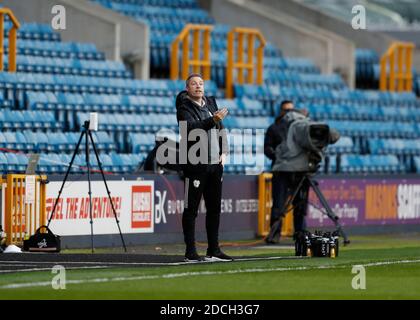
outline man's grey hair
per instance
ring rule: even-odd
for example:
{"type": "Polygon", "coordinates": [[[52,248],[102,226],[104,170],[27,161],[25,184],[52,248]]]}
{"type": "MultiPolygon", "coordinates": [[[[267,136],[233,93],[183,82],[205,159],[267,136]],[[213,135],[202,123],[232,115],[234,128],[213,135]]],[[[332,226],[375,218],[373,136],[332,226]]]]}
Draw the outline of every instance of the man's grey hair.
{"type": "Polygon", "coordinates": [[[189,85],[190,80],[195,77],[198,77],[202,79],[203,80],[204,80],[201,74],[195,73],[193,73],[189,75],[186,80],[186,87],[190,86],[189,85]]]}

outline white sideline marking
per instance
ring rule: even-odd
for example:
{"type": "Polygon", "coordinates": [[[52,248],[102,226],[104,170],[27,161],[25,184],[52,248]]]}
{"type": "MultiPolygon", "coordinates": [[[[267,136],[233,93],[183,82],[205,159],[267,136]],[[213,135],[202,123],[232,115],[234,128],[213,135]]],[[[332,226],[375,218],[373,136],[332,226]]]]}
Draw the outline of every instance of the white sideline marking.
{"type": "MultiPolygon", "coordinates": [[[[302,271],[322,269],[341,269],[350,267],[352,265],[339,265],[335,266],[327,265],[312,267],[299,267],[265,268],[240,269],[221,271],[205,271],[195,272],[171,273],[160,275],[149,275],[130,277],[101,278],[81,280],[67,280],[65,284],[76,284],[99,283],[126,281],[151,280],[158,279],[167,279],[198,276],[225,275],[247,273],[277,272],[294,271],[302,271]]],[[[40,282],[19,283],[0,286],[0,289],[15,289],[33,287],[43,287],[52,285],[50,281],[46,281],[40,282]]],[[[420,260],[400,260],[398,261],[390,261],[378,262],[363,264],[358,264],[366,267],[413,263],[420,263],[420,260]]]]}
{"type": "MultiPolygon", "coordinates": [[[[29,272],[42,271],[51,271],[51,266],[50,268],[44,267],[46,268],[33,268],[14,270],[0,270],[0,274],[11,273],[29,272]]],[[[83,267],[66,267],[66,270],[89,269],[101,269],[110,268],[107,266],[85,266],[83,267]]],[[[24,265],[18,265],[22,267],[24,265]]],[[[33,265],[29,265],[27,266],[31,266],[33,265]]]]}
{"type": "MultiPolygon", "coordinates": [[[[184,262],[186,261],[178,262],[121,262],[89,261],[88,262],[78,261],[0,261],[0,266],[3,264],[7,265],[10,263],[17,264],[21,263],[22,264],[38,265],[47,264],[73,264],[90,265],[121,266],[134,266],[138,265],[145,266],[174,266],[195,264],[212,263],[212,261],[190,262],[184,262]]],[[[279,256],[275,257],[262,257],[246,258],[242,258],[234,259],[233,262],[238,261],[253,261],[266,260],[305,259],[305,257],[287,256],[279,256]]],[[[231,260],[226,262],[232,262],[231,260]]]]}

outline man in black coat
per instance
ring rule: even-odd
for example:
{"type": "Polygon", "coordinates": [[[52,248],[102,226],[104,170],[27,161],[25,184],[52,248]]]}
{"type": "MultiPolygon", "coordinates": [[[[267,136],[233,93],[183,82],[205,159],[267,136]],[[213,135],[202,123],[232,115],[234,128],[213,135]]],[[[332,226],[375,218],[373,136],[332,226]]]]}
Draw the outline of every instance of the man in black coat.
{"type": "MultiPolygon", "coordinates": [[[[285,171],[277,171],[273,172],[272,185],[272,197],[273,201],[271,213],[270,226],[272,226],[276,221],[280,222],[278,227],[274,233],[272,238],[266,238],[266,242],[270,244],[276,243],[280,240],[282,221],[287,212],[284,207],[287,201],[288,197],[292,195],[296,188],[302,176],[301,173],[289,172],[285,171]]],[[[284,115],[288,112],[294,109],[294,104],[288,100],[283,100],[280,106],[280,113],[273,124],[268,128],[265,136],[264,147],[264,152],[267,157],[272,160],[272,167],[276,161],[275,153],[276,147],[283,141],[287,141],[287,135],[290,123],[284,120],[284,115]]],[[[305,230],[305,222],[304,218],[306,214],[308,198],[309,185],[304,184],[297,195],[293,203],[293,216],[295,232],[305,230]]],[[[307,110],[301,110],[302,113],[307,114],[307,110]]]]}
{"type": "Polygon", "coordinates": [[[180,162],[182,166],[185,178],[184,210],[182,220],[184,239],[186,246],[185,261],[201,261],[202,259],[197,253],[195,242],[195,223],[201,198],[204,197],[206,208],[206,227],[208,243],[207,253],[204,259],[210,261],[232,260],[232,258],[223,253],[220,249],[218,239],[221,205],[223,170],[227,152],[227,140],[222,121],[228,113],[226,108],[219,110],[214,97],[208,97],[204,95],[204,81],[200,74],[191,74],[186,81],[186,90],[179,93],[176,99],[177,117],[181,138],[180,144],[182,150],[182,144],[187,145],[186,153],[180,152],[180,162]]]}

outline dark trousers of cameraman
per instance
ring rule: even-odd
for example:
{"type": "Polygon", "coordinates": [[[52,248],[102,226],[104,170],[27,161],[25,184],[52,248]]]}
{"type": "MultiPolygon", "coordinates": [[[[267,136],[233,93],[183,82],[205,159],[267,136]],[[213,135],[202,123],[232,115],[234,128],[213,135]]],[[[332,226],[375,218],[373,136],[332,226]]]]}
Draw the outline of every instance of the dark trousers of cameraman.
{"type": "Polygon", "coordinates": [[[203,196],[206,208],[206,228],[208,243],[208,252],[214,252],[219,248],[218,237],[221,207],[222,186],[223,166],[220,164],[213,164],[208,166],[203,172],[195,173],[185,173],[185,191],[184,210],[182,220],[184,239],[186,246],[186,253],[191,253],[196,251],[195,242],[195,222],[197,217],[200,201],[203,196]]]}
{"type": "MultiPolygon", "coordinates": [[[[285,208],[285,206],[288,201],[289,197],[293,196],[304,174],[300,173],[282,172],[273,172],[272,185],[272,196],[273,202],[271,214],[270,227],[278,220],[280,222],[274,234],[273,238],[274,242],[278,242],[281,236],[282,222],[287,213],[289,208],[285,208]]],[[[294,232],[305,230],[306,226],[305,221],[305,217],[307,210],[309,187],[309,183],[305,181],[292,202],[293,212],[294,232]]]]}

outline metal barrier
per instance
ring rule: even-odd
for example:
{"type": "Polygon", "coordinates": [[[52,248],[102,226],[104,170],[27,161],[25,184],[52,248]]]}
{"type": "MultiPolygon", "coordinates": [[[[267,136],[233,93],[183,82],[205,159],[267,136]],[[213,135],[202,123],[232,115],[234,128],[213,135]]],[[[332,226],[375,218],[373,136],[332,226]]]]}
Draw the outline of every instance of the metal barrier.
{"type": "Polygon", "coordinates": [[[237,82],[240,84],[244,84],[244,69],[247,70],[246,81],[250,84],[254,83],[254,70],[256,67],[256,83],[260,85],[263,83],[263,65],[264,49],[266,42],[260,31],[256,29],[242,28],[233,28],[228,34],[228,60],[226,74],[226,96],[229,100],[233,98],[234,69],[238,69],[238,78],[237,82]],[[254,62],[254,45],[257,38],[260,44],[257,50],[257,62],[255,66],[254,62]],[[238,56],[237,54],[238,61],[235,61],[235,48],[234,44],[236,37],[238,44],[238,56]],[[247,37],[248,48],[247,49],[247,62],[245,59],[244,37],[247,37]]]}
{"type": "Polygon", "coordinates": [[[412,56],[415,45],[412,43],[394,42],[388,49],[385,54],[381,57],[380,66],[380,91],[412,91],[412,81],[413,77],[412,72],[412,56]]]}
{"type": "Polygon", "coordinates": [[[46,223],[46,176],[39,176],[20,174],[9,174],[3,180],[2,187],[6,190],[2,190],[2,202],[5,203],[5,221],[6,243],[8,245],[13,244],[18,245],[22,245],[25,238],[35,233],[38,228],[46,223]]]}
{"type": "Polygon", "coordinates": [[[12,27],[9,32],[9,57],[8,72],[16,72],[16,66],[17,44],[17,29],[21,28],[18,21],[11,10],[7,8],[0,8],[0,71],[4,71],[4,63],[3,59],[4,49],[4,25],[5,15],[9,16],[9,17],[12,22],[12,27]]]}
{"type": "Polygon", "coordinates": [[[213,29],[213,25],[205,25],[187,24],[181,32],[172,43],[171,54],[170,79],[175,80],[179,79],[179,43],[182,43],[182,64],[181,77],[183,80],[187,79],[192,65],[194,73],[200,73],[200,67],[202,67],[202,75],[204,80],[209,80],[211,76],[211,65],[210,54],[211,50],[210,45],[210,34],[213,29]],[[200,32],[203,32],[203,59],[200,58],[201,55],[200,50],[200,32]],[[193,38],[192,47],[193,51],[192,55],[192,59],[190,59],[190,40],[189,38],[191,30],[193,33],[193,38]]]}
{"type": "MultiPolygon", "coordinates": [[[[259,175],[259,202],[258,225],[258,236],[267,236],[270,230],[270,225],[272,202],[272,173],[263,173],[259,175]]],[[[291,209],[289,206],[288,212],[283,220],[282,228],[281,233],[282,236],[292,236],[294,231],[293,228],[293,214],[291,209]]]]}

